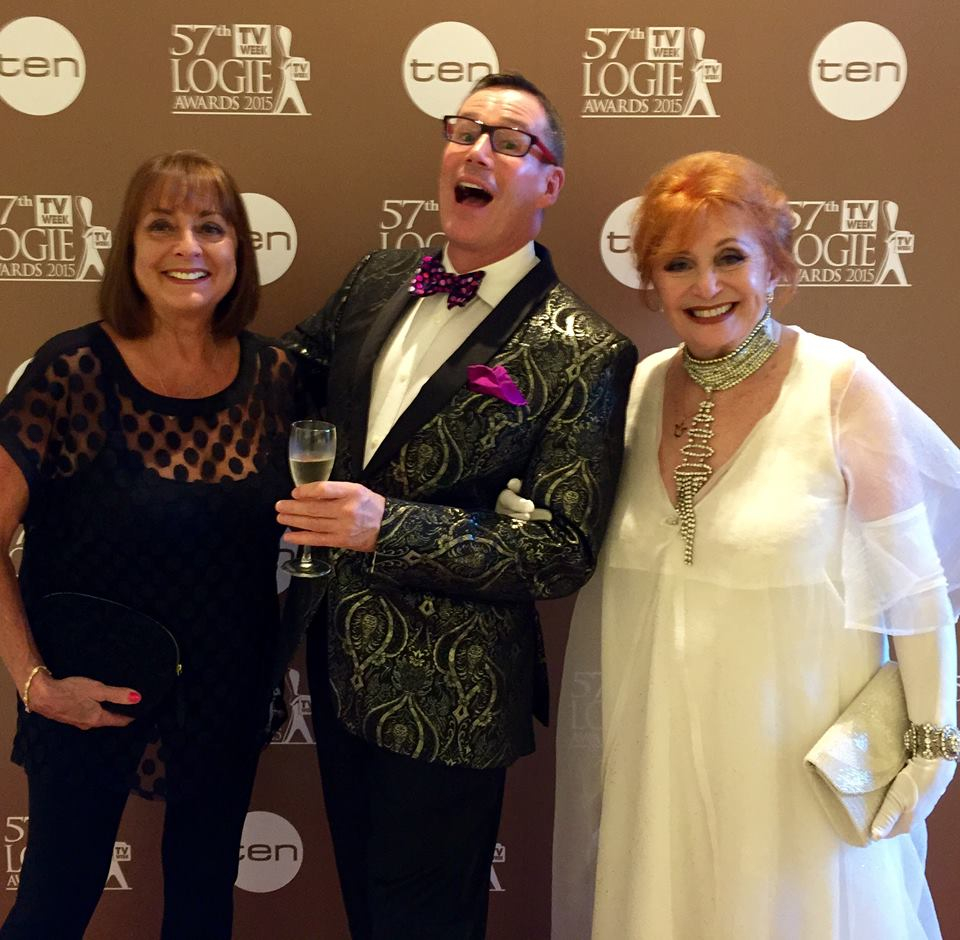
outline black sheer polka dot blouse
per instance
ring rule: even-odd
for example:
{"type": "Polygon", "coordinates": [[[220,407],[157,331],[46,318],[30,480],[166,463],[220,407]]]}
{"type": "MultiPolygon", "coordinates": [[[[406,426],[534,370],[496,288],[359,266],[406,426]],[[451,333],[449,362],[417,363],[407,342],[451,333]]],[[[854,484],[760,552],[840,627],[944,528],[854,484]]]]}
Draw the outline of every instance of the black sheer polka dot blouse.
{"type": "Polygon", "coordinates": [[[165,398],[140,385],[99,323],[58,335],[43,346],[0,407],[0,442],[23,472],[30,489],[19,583],[27,611],[38,598],[55,591],[76,591],[105,597],[141,610],[167,626],[178,640],[184,669],[175,689],[151,720],[137,720],[125,728],[84,731],[20,710],[12,757],[32,774],[54,774],[67,786],[84,782],[169,798],[228,781],[232,770],[249,761],[261,743],[271,695],[271,674],[278,637],[278,609],[275,572],[281,529],[275,521],[274,503],[292,490],[287,463],[289,423],[308,411],[293,354],[251,333],[240,334],[240,366],[235,380],[219,394],[200,399],[165,398]]]}

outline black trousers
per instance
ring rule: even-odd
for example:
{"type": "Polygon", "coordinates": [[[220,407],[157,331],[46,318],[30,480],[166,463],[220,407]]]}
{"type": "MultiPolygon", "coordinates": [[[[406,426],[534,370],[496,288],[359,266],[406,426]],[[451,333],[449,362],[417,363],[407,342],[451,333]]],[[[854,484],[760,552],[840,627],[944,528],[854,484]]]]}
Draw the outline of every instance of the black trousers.
{"type": "MultiPolygon", "coordinates": [[[[98,789],[69,788],[59,782],[29,777],[29,830],[16,901],[0,931],[2,940],[81,940],[101,896],[110,867],[116,834],[129,793],[98,789]]],[[[163,940],[202,937],[206,940],[229,940],[232,932],[233,890],[239,863],[239,846],[256,770],[256,756],[247,768],[231,778],[231,786],[166,805],[162,841],[162,863],[164,886],[163,940]]]]}
{"type": "Polygon", "coordinates": [[[506,768],[478,770],[415,760],[378,748],[346,732],[333,713],[328,692],[325,641],[316,629],[308,635],[308,660],[315,731],[327,814],[352,940],[484,940],[486,926],[491,864],[500,820],[506,768]]]}

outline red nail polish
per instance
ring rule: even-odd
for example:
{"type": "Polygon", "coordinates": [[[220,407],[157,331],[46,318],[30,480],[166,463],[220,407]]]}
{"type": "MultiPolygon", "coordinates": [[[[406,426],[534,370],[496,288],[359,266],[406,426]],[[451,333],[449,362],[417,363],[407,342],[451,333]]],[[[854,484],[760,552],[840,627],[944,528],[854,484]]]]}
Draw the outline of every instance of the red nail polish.
{"type": "Polygon", "coordinates": [[[129,702],[135,704],[141,702],[141,696],[137,691],[133,691],[129,693],[129,702]]]}

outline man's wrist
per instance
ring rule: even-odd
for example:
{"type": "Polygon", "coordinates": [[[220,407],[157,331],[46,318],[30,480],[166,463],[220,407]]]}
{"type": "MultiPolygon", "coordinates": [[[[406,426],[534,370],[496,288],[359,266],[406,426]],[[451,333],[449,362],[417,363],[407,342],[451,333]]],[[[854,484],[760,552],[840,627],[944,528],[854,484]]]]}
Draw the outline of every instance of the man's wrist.
{"type": "Polygon", "coordinates": [[[366,552],[375,554],[377,545],[382,527],[383,520],[386,509],[386,498],[380,494],[370,491],[370,496],[373,503],[373,510],[371,516],[371,524],[368,538],[363,544],[360,550],[366,552]]]}

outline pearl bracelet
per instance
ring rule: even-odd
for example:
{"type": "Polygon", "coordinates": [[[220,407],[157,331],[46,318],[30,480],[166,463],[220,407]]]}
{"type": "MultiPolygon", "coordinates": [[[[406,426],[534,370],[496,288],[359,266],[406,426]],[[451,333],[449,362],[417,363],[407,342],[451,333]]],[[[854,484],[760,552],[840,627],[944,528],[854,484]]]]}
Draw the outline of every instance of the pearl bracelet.
{"type": "Polygon", "coordinates": [[[34,679],[39,672],[44,672],[48,675],[52,675],[49,669],[45,665],[39,664],[32,669],[25,682],[21,698],[23,702],[25,713],[31,713],[29,701],[29,697],[31,685],[34,679]]]}

